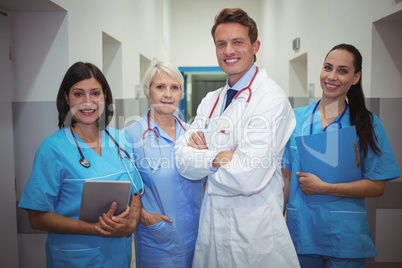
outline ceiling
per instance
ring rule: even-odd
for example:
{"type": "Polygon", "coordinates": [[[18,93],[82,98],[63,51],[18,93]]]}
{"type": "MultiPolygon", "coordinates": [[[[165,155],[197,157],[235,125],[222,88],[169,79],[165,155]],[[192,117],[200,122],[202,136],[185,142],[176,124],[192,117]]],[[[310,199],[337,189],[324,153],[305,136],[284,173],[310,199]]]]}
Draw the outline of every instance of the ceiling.
{"type": "Polygon", "coordinates": [[[0,11],[5,12],[17,12],[38,11],[63,11],[63,9],[49,0],[0,0],[0,11]]]}

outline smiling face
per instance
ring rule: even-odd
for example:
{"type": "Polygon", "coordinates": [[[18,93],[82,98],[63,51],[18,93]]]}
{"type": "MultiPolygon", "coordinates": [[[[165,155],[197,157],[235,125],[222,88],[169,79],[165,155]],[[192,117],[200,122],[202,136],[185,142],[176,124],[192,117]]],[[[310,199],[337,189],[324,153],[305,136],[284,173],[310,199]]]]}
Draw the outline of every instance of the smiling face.
{"type": "Polygon", "coordinates": [[[353,54],[345,50],[338,49],[330,52],[325,60],[320,76],[320,81],[321,87],[323,91],[323,98],[325,98],[342,101],[345,99],[348,92],[351,86],[357,84],[361,76],[361,72],[355,73],[354,60],[353,54]]]}
{"type": "Polygon", "coordinates": [[[65,94],[66,101],[70,108],[70,111],[77,122],[73,127],[79,127],[80,124],[87,125],[95,125],[95,123],[98,128],[98,119],[104,111],[105,105],[105,96],[103,92],[102,87],[98,81],[94,78],[90,78],[81,81],[73,85],[70,90],[68,96],[65,94]]]}
{"type": "Polygon", "coordinates": [[[151,106],[152,114],[165,115],[173,115],[178,106],[179,102],[182,97],[182,89],[180,83],[163,71],[155,72],[155,76],[149,88],[149,99],[151,106]]]}
{"type": "Polygon", "coordinates": [[[220,68],[226,73],[228,74],[229,78],[230,86],[232,86],[251,68],[254,63],[254,55],[258,52],[260,44],[258,40],[252,44],[249,37],[248,32],[249,31],[248,27],[244,26],[239,23],[222,23],[217,26],[214,37],[217,57],[220,68]]]}

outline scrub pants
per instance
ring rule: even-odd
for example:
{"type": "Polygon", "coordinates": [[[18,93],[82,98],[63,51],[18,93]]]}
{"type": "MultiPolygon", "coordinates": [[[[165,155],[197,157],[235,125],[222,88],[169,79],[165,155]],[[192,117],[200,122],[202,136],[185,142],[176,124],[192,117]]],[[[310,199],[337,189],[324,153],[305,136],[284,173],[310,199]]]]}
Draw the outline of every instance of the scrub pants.
{"type": "Polygon", "coordinates": [[[327,256],[319,255],[310,255],[298,254],[298,258],[301,266],[301,268],[364,268],[365,263],[366,259],[364,258],[352,258],[348,259],[331,257],[327,256]]]}

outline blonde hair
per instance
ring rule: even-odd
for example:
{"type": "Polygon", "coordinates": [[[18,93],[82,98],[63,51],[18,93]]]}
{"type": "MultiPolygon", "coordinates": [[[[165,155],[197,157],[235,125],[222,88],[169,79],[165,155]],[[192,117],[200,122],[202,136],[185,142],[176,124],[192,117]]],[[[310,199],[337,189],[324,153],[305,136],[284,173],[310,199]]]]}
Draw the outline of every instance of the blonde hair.
{"type": "Polygon", "coordinates": [[[183,92],[183,88],[184,80],[182,75],[178,68],[171,64],[172,63],[164,62],[159,62],[148,69],[144,77],[143,82],[143,91],[146,97],[149,98],[149,90],[152,83],[154,79],[157,72],[160,76],[162,71],[166,73],[180,84],[180,88],[182,92],[182,100],[184,96],[183,92]]]}

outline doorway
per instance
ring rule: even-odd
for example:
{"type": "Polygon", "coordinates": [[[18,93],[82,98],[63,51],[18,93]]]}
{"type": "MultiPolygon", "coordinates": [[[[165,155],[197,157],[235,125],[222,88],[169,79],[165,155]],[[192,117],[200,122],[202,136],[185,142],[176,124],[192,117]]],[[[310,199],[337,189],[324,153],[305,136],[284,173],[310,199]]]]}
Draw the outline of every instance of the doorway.
{"type": "MultiPolygon", "coordinates": [[[[402,44],[402,37],[401,33],[402,25],[402,11],[397,12],[373,22],[372,32],[371,75],[371,87],[370,110],[377,113],[380,118],[386,132],[394,154],[399,166],[402,167],[402,145],[400,141],[400,135],[402,128],[397,119],[398,115],[402,113],[402,107],[400,104],[402,100],[402,55],[400,51],[402,44]]],[[[387,183],[384,195],[378,198],[370,198],[366,199],[367,211],[370,226],[371,234],[376,246],[377,252],[377,257],[368,259],[367,263],[367,267],[401,267],[402,263],[402,256],[399,251],[402,246],[402,231],[399,229],[402,224],[402,197],[400,193],[402,192],[402,177],[387,183]]]]}
{"type": "Polygon", "coordinates": [[[185,122],[191,123],[194,119],[196,115],[197,109],[202,100],[208,92],[215,90],[224,86],[227,76],[219,67],[179,67],[180,72],[183,74],[184,80],[184,99],[180,102],[179,107],[180,114],[179,115],[185,122]]]}

